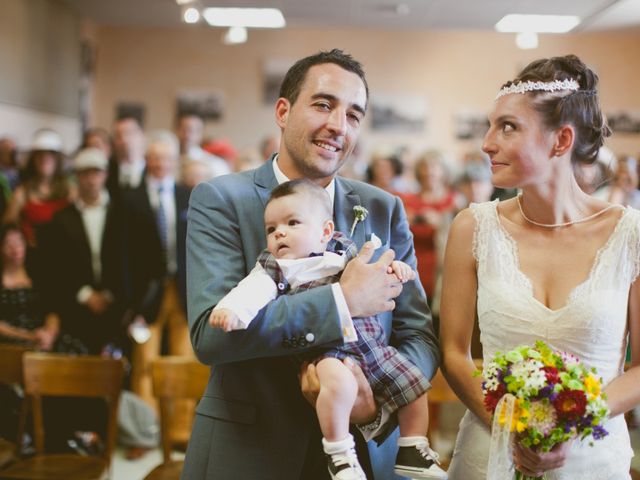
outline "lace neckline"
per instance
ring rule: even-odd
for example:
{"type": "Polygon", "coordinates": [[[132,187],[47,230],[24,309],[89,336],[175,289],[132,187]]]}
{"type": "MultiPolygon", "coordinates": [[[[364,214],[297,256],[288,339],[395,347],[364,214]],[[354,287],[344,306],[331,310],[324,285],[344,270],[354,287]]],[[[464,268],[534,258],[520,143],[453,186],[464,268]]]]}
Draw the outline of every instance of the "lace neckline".
{"type": "Polygon", "coordinates": [[[507,243],[510,247],[509,251],[513,261],[513,265],[519,278],[528,291],[529,296],[533,302],[541,307],[548,312],[553,313],[559,313],[564,311],[571,306],[578,293],[588,285],[592,280],[597,269],[601,262],[601,258],[609,249],[619,232],[630,209],[626,207],[621,206],[622,210],[620,216],[617,220],[614,228],[604,244],[599,247],[596,254],[588,274],[585,279],[571,289],[563,306],[556,309],[551,309],[535,296],[532,283],[530,279],[523,271],[521,267],[518,244],[515,240],[502,224],[498,210],[498,202],[496,199],[493,203],[493,215],[499,229],[507,243]]]}

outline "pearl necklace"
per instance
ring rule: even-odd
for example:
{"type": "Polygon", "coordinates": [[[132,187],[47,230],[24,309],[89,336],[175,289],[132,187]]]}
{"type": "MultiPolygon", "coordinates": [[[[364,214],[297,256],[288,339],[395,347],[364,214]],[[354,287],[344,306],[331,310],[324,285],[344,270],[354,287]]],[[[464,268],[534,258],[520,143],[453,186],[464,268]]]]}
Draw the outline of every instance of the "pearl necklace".
{"type": "Polygon", "coordinates": [[[568,222],[552,224],[545,224],[536,222],[528,218],[525,214],[522,207],[521,200],[522,195],[517,195],[516,198],[520,213],[525,221],[529,223],[540,227],[549,228],[554,228],[563,227],[585,222],[597,217],[607,211],[615,207],[617,205],[612,204],[593,214],[589,216],[576,220],[568,222]]]}

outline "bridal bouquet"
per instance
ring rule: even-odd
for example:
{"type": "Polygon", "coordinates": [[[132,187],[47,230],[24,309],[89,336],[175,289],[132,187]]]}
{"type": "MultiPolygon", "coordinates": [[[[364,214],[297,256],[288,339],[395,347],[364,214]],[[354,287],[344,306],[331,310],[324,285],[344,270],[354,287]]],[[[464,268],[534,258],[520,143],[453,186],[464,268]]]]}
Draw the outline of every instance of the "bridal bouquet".
{"type": "MultiPolygon", "coordinates": [[[[515,433],[517,441],[522,445],[543,452],[549,452],[554,445],[575,438],[584,439],[590,436],[594,441],[608,435],[602,424],[609,414],[605,395],[601,390],[601,381],[595,369],[585,367],[577,357],[567,353],[554,351],[542,341],[537,341],[534,346],[520,346],[504,354],[496,352],[494,358],[483,366],[483,371],[475,373],[483,376],[484,406],[494,416],[488,478],[503,478],[491,476],[493,470],[510,471],[509,477],[514,478],[509,448],[511,435],[515,433]]],[[[516,471],[514,477],[518,480],[529,478],[516,471]]]]}

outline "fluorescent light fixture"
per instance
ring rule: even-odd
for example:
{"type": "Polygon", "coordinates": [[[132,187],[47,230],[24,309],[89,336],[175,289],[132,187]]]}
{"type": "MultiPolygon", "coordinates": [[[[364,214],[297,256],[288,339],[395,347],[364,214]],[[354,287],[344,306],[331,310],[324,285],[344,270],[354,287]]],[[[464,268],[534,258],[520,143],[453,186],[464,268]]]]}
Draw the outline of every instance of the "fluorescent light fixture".
{"type": "Polygon", "coordinates": [[[280,10],[273,8],[224,8],[213,7],[204,9],[203,16],[209,25],[217,27],[232,27],[236,26],[241,27],[272,28],[283,28],[286,24],[285,20],[280,10]]]}
{"type": "Polygon", "coordinates": [[[184,5],[186,5],[194,2],[197,0],[176,0],[176,3],[181,6],[184,5]]]}
{"type": "Polygon", "coordinates": [[[235,27],[230,27],[228,31],[224,34],[223,39],[223,44],[228,45],[241,44],[246,42],[248,37],[247,29],[244,27],[233,26],[235,27]]]}
{"type": "Polygon", "coordinates": [[[534,32],[521,32],[516,35],[516,45],[521,49],[534,49],[538,47],[538,34],[534,32]]]}
{"type": "Polygon", "coordinates": [[[512,32],[516,33],[523,32],[552,33],[565,33],[571,30],[580,23],[580,18],[576,16],[542,15],[532,15],[510,14],[505,16],[495,25],[495,29],[500,32],[512,32]]]}
{"type": "Polygon", "coordinates": [[[188,7],[190,8],[186,8],[183,14],[183,18],[185,22],[185,23],[192,24],[197,23],[200,19],[200,14],[199,12],[196,8],[192,7],[188,7]]]}

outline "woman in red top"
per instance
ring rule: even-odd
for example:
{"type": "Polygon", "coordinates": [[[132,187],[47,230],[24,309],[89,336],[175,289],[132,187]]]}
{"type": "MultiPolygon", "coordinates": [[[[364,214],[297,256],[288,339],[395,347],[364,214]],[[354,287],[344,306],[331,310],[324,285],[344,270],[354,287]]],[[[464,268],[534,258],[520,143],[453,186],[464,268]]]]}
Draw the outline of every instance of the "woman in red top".
{"type": "Polygon", "coordinates": [[[57,133],[51,130],[42,129],[35,133],[33,144],[24,169],[21,183],[14,192],[4,216],[4,223],[20,223],[30,248],[35,248],[38,228],[50,221],[55,213],[68,205],[72,197],[71,189],[66,176],[63,171],[62,141],[57,133]]]}
{"type": "Polygon", "coordinates": [[[415,173],[420,189],[420,193],[402,196],[414,239],[414,245],[418,263],[418,272],[434,314],[438,313],[439,281],[440,273],[448,229],[456,209],[456,193],[450,186],[448,170],[443,155],[434,149],[423,154],[417,161],[415,165],[415,173]]]}

